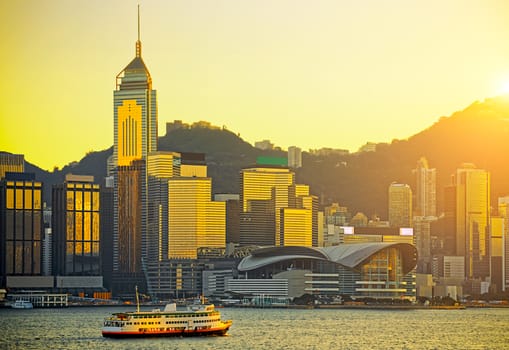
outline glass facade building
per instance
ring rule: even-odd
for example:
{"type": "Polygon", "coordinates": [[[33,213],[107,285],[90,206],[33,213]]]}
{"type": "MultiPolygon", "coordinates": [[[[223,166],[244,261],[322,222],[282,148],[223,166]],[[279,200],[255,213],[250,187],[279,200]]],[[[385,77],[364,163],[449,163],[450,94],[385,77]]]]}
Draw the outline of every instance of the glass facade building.
{"type": "Polygon", "coordinates": [[[389,223],[391,227],[412,227],[412,218],[413,214],[412,209],[412,192],[411,187],[405,184],[392,183],[389,187],[388,193],[389,203],[389,223]]]}
{"type": "MultiPolygon", "coordinates": [[[[152,89],[152,80],[149,72],[141,56],[141,47],[138,13],[138,39],[136,43],[135,57],[116,77],[116,88],[113,94],[114,147],[112,163],[113,167],[114,187],[113,272],[116,290],[131,288],[134,283],[143,282],[143,264],[147,254],[148,195],[147,160],[148,154],[157,150],[157,96],[156,91],[152,89]]],[[[144,291],[144,283],[140,283],[140,289],[144,291]]]]}
{"type": "Polygon", "coordinates": [[[216,248],[224,248],[226,244],[226,209],[225,202],[217,202],[211,200],[211,195],[212,183],[210,178],[174,178],[169,180],[168,185],[168,205],[169,247],[168,254],[169,258],[182,258],[197,259],[197,249],[203,247],[216,248]]]}
{"type": "Polygon", "coordinates": [[[283,272],[301,270],[305,272],[306,278],[304,282],[306,292],[321,295],[347,295],[360,298],[393,299],[402,299],[415,300],[416,296],[415,285],[411,283],[417,255],[415,247],[409,243],[371,242],[364,243],[341,244],[337,246],[317,248],[291,246],[285,247],[272,247],[262,248],[252,251],[250,256],[243,259],[238,266],[241,280],[270,279],[283,272]]]}
{"type": "Polygon", "coordinates": [[[44,230],[43,221],[42,183],[35,180],[35,175],[27,173],[6,173],[4,177],[0,182],[0,263],[1,285],[6,287],[6,276],[34,276],[42,274],[42,246],[44,230]]]}
{"type": "Polygon", "coordinates": [[[465,272],[467,278],[484,278],[490,276],[490,243],[489,234],[490,212],[490,173],[482,169],[478,169],[472,164],[463,164],[462,168],[458,169],[453,179],[456,190],[456,254],[465,257],[465,272]]]}
{"type": "Polygon", "coordinates": [[[93,176],[87,176],[67,175],[64,183],[53,187],[52,196],[52,235],[53,259],[52,268],[53,274],[63,276],[101,276],[100,225],[100,186],[94,183],[93,176]]]}
{"type": "Polygon", "coordinates": [[[240,200],[240,245],[276,245],[276,228],[279,224],[276,220],[276,213],[279,213],[279,208],[287,208],[289,203],[289,186],[295,185],[295,174],[287,168],[266,166],[259,166],[251,168],[246,168],[241,171],[240,182],[241,195],[240,200]]]}

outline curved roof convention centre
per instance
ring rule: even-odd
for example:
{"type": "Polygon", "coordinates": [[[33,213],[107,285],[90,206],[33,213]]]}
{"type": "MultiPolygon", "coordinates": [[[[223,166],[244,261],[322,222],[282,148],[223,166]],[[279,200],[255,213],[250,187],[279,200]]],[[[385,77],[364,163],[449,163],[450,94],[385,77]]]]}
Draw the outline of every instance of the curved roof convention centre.
{"type": "Polygon", "coordinates": [[[303,259],[311,259],[322,260],[336,263],[351,269],[356,270],[373,255],[384,249],[393,247],[398,249],[402,252],[403,274],[410,272],[416,266],[417,256],[417,251],[414,245],[405,243],[371,242],[369,243],[343,244],[329,247],[309,247],[295,246],[265,247],[252,251],[250,256],[245,257],[238,265],[238,271],[249,271],[286,260],[303,259]]]}

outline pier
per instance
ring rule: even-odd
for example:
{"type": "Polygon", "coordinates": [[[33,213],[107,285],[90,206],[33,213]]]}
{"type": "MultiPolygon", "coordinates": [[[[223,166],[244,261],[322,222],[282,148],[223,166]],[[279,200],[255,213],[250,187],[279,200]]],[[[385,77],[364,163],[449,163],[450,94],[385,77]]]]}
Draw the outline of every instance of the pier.
{"type": "Polygon", "coordinates": [[[30,301],[34,307],[41,308],[51,308],[68,307],[68,294],[61,294],[41,292],[34,291],[32,292],[22,292],[8,295],[8,298],[13,301],[18,300],[23,300],[30,301]]]}

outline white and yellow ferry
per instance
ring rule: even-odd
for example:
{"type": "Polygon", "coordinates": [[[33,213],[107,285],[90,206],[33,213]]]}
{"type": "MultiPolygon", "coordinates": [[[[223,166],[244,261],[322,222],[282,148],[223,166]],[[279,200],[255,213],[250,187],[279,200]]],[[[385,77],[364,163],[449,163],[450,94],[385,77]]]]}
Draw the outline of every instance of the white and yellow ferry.
{"type": "Polygon", "coordinates": [[[215,310],[214,305],[210,304],[206,305],[202,304],[188,306],[186,310],[177,310],[176,304],[167,304],[162,312],[159,308],[151,311],[140,311],[138,304],[137,311],[129,312],[115,313],[105,319],[102,329],[102,335],[105,337],[137,337],[160,336],[190,336],[213,335],[225,335],[232,324],[231,320],[222,321],[219,311],[215,310]]]}

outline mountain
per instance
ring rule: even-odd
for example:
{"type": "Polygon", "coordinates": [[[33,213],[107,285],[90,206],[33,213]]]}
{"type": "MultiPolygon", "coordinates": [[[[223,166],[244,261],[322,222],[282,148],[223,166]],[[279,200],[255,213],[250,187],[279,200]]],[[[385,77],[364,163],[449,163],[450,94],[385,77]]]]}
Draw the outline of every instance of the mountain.
{"type": "MultiPolygon", "coordinates": [[[[442,117],[434,124],[425,130],[405,140],[395,140],[390,144],[378,144],[376,151],[350,154],[321,156],[303,152],[303,167],[296,171],[297,182],[309,184],[312,193],[319,196],[322,204],[336,202],[349,207],[352,214],[361,211],[368,215],[377,214],[383,219],[387,217],[387,194],[390,183],[394,181],[408,184],[415,189],[414,169],[419,158],[426,157],[430,167],[437,169],[437,189],[438,211],[441,207],[443,187],[450,184],[450,177],[462,163],[472,163],[491,172],[492,186],[492,201],[495,206],[498,196],[509,195],[509,163],[507,153],[507,143],[509,139],[509,96],[478,101],[449,117],[442,117]]],[[[230,131],[223,129],[198,125],[193,127],[173,129],[159,139],[159,150],[205,153],[209,176],[213,178],[213,193],[239,193],[239,172],[242,167],[253,165],[259,155],[285,157],[287,153],[278,150],[264,151],[255,148],[230,131]]],[[[98,152],[91,152],[82,159],[53,172],[46,172],[35,166],[27,163],[27,171],[35,172],[38,179],[45,182],[45,200],[50,203],[51,184],[62,182],[66,173],[95,175],[96,181],[101,181],[106,174],[106,159],[113,152],[111,148],[98,152]]]]}
{"type": "Polygon", "coordinates": [[[509,95],[474,103],[462,111],[457,112],[449,117],[442,117],[431,127],[405,140],[395,140],[390,144],[377,144],[377,151],[332,157],[316,157],[306,154],[303,169],[299,170],[298,177],[301,182],[310,184],[312,189],[326,195],[325,202],[335,200],[349,207],[354,215],[359,210],[368,215],[376,213],[383,218],[387,218],[388,186],[394,181],[408,184],[415,190],[415,177],[412,171],[415,167],[419,158],[423,156],[427,158],[429,166],[437,169],[437,193],[438,209],[440,213],[444,186],[451,185],[451,176],[462,163],[474,163],[478,168],[482,168],[491,172],[491,192],[493,206],[499,196],[509,195],[509,165],[507,151],[507,145],[509,138],[509,95]]]}

